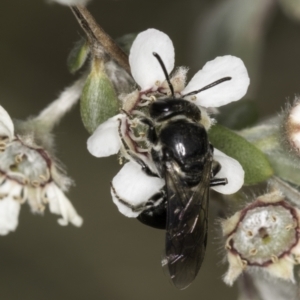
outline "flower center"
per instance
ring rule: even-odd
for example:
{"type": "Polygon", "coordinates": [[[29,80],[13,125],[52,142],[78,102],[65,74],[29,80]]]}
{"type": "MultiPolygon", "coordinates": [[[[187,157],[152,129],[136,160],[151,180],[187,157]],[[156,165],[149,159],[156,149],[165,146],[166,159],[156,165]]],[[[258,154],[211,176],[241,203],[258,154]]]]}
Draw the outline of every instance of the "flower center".
{"type": "Polygon", "coordinates": [[[270,204],[271,205],[260,207],[256,207],[247,211],[244,217],[239,224],[233,238],[233,246],[242,258],[246,260],[249,264],[258,265],[268,264],[276,258],[279,258],[288,252],[295,244],[297,240],[296,220],[291,212],[291,210],[282,205],[278,205],[270,204]]]}
{"type": "Polygon", "coordinates": [[[3,153],[0,153],[0,170],[2,174],[15,181],[22,185],[25,184],[29,184],[33,186],[37,186],[44,183],[49,180],[50,172],[49,167],[50,159],[44,150],[39,148],[36,149],[32,147],[27,146],[17,139],[11,142],[3,153]]]}

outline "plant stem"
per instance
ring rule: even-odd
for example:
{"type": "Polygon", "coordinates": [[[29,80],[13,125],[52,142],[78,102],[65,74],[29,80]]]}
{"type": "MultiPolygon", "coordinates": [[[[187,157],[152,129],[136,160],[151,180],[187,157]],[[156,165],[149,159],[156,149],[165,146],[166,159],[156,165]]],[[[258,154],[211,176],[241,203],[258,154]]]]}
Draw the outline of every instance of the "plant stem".
{"type": "Polygon", "coordinates": [[[288,183],[276,176],[273,176],[271,180],[270,181],[271,185],[278,188],[289,200],[299,208],[300,206],[300,192],[288,183]]]}
{"type": "Polygon", "coordinates": [[[113,59],[131,75],[128,57],[118,45],[114,41],[97,23],[93,17],[90,13],[85,7],[81,6],[72,6],[71,9],[80,25],[85,32],[91,45],[91,50],[93,51],[101,46],[102,46],[106,53],[113,59]]]}

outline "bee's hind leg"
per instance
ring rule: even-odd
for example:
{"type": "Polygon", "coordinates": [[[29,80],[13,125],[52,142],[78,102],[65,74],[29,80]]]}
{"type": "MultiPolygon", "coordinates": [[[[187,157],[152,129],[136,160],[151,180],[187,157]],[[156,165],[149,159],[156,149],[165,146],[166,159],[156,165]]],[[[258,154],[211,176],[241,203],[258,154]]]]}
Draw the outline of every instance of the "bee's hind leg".
{"type": "Polygon", "coordinates": [[[166,194],[164,189],[162,189],[162,190],[151,197],[147,202],[147,203],[152,202],[152,206],[142,212],[137,218],[140,222],[148,226],[159,229],[166,229],[167,210],[166,205],[167,207],[167,199],[166,194]]]}
{"type": "MultiPolygon", "coordinates": [[[[228,182],[227,178],[212,178],[210,181],[210,186],[213,186],[226,185],[228,182]]],[[[220,163],[216,161],[213,161],[212,166],[211,174],[212,172],[212,177],[216,176],[219,171],[220,171],[222,167],[220,163]]]]}
{"type": "Polygon", "coordinates": [[[210,180],[210,184],[211,188],[213,186],[226,185],[228,182],[227,178],[214,178],[210,180]]]}

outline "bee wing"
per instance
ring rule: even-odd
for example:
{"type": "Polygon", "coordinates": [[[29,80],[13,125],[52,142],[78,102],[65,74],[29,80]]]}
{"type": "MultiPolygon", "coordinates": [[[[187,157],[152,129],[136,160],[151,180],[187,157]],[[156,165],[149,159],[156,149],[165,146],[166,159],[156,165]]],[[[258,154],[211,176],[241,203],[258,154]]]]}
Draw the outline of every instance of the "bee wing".
{"type": "Polygon", "coordinates": [[[211,163],[212,159],[208,158],[203,166],[202,179],[198,185],[192,188],[188,186],[185,181],[180,178],[177,164],[173,162],[168,163],[166,170],[166,183],[168,200],[167,217],[167,224],[165,257],[162,262],[164,266],[166,265],[173,284],[179,289],[183,289],[190,285],[197,275],[203,261],[205,253],[207,239],[208,217],[207,213],[208,211],[209,191],[211,174],[211,163]]]}

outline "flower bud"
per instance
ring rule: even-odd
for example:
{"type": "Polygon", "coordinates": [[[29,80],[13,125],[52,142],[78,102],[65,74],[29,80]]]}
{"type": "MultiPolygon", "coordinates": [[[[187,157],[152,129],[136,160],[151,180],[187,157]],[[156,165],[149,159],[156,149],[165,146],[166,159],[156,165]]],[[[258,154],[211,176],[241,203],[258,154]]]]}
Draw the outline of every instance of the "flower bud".
{"type": "Polygon", "coordinates": [[[294,265],[300,263],[299,225],[300,217],[300,211],[296,208],[291,206],[284,198],[280,192],[277,191],[258,197],[254,202],[222,223],[223,233],[227,238],[226,243],[227,257],[229,264],[229,269],[225,275],[224,280],[227,284],[231,285],[244,270],[250,269],[254,270],[258,268],[264,270],[272,276],[294,282],[294,276],[293,271],[294,265]]]}
{"type": "Polygon", "coordinates": [[[93,133],[96,128],[101,124],[118,113],[119,107],[119,102],[116,95],[115,91],[111,82],[106,74],[103,61],[99,59],[94,59],[92,63],[91,70],[84,87],[81,98],[80,107],[82,120],[85,127],[89,133],[93,133]]]}
{"type": "Polygon", "coordinates": [[[87,58],[90,51],[90,49],[88,43],[86,39],[79,39],[81,40],[77,41],[70,53],[67,60],[67,65],[69,70],[72,74],[76,72],[83,66],[86,61],[87,58]]]}
{"type": "Polygon", "coordinates": [[[287,109],[287,113],[284,122],[283,126],[284,130],[283,134],[285,139],[287,142],[290,149],[295,154],[299,157],[300,157],[300,103],[299,98],[297,98],[293,105],[287,109]]]}

